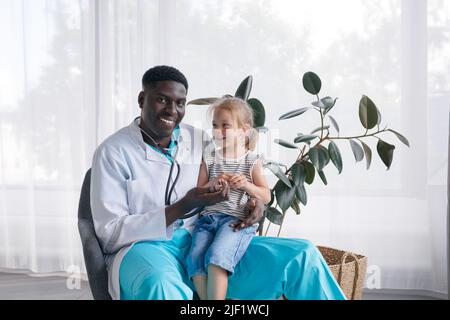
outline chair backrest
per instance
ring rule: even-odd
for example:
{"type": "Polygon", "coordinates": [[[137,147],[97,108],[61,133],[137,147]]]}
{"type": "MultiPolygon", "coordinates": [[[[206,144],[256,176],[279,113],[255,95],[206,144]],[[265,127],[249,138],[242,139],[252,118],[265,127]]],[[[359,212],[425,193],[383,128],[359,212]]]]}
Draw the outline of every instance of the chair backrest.
{"type": "Polygon", "coordinates": [[[90,189],[91,169],[89,169],[86,174],[83,183],[80,196],[78,211],[78,227],[82,243],[84,258],[86,266],[90,289],[95,300],[111,300],[111,297],[108,291],[108,276],[103,252],[95,232],[90,204],[90,189]]]}

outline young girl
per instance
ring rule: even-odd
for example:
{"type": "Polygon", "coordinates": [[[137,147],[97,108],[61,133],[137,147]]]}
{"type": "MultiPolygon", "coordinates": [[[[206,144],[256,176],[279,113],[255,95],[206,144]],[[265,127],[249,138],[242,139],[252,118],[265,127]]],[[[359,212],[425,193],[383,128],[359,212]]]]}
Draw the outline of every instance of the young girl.
{"type": "Polygon", "coordinates": [[[198,180],[198,186],[211,186],[220,187],[228,184],[230,188],[229,200],[204,208],[193,231],[192,238],[192,243],[187,262],[188,275],[193,281],[199,296],[202,300],[224,300],[226,296],[228,283],[228,275],[233,273],[235,267],[244,254],[252,238],[256,233],[258,224],[236,231],[230,226],[233,222],[246,219],[248,212],[245,205],[250,197],[258,198],[267,204],[270,200],[270,192],[263,174],[262,157],[253,151],[256,135],[253,126],[253,115],[252,110],[245,101],[237,98],[225,98],[212,105],[210,111],[212,115],[213,137],[215,144],[214,148],[205,150],[198,180]]]}

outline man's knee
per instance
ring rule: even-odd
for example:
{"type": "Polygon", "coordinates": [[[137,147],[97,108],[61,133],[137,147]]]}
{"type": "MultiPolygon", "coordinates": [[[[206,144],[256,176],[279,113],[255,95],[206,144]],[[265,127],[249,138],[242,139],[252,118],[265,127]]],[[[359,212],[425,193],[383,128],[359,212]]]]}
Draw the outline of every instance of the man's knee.
{"type": "Polygon", "coordinates": [[[168,272],[164,271],[152,271],[152,272],[148,274],[143,278],[141,284],[140,282],[140,286],[139,291],[143,292],[147,292],[149,293],[153,291],[157,288],[163,286],[167,286],[171,285],[173,281],[172,277],[170,277],[168,272]]]}
{"type": "Polygon", "coordinates": [[[139,299],[152,300],[191,299],[192,299],[192,291],[183,281],[181,277],[176,275],[172,272],[162,271],[153,271],[144,277],[139,286],[138,293],[139,299]]]}
{"type": "Polygon", "coordinates": [[[304,248],[304,250],[309,251],[313,251],[317,250],[316,246],[309,240],[303,239],[300,240],[302,241],[304,248]]]}

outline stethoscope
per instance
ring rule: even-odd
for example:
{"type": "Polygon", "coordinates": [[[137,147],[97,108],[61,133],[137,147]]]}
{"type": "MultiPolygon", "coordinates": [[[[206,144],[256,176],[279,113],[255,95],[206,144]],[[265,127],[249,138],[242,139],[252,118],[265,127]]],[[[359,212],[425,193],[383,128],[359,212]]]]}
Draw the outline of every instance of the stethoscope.
{"type": "MultiPolygon", "coordinates": [[[[179,149],[178,144],[178,140],[174,138],[175,148],[176,148],[173,156],[162,146],[156,142],[154,138],[152,137],[146,132],[138,125],[137,125],[140,131],[144,134],[153,142],[157,149],[171,160],[171,164],[165,190],[165,205],[167,206],[171,204],[171,198],[176,185],[178,181],[181,169],[180,165],[176,159],[177,154],[179,149]],[[171,183],[173,172],[174,166],[178,167],[177,168],[177,172],[172,184],[171,183]]],[[[197,208],[184,215],[181,219],[186,219],[191,217],[202,211],[203,208],[197,208]]],[[[137,116],[134,121],[142,117],[141,116],[137,116]]]]}

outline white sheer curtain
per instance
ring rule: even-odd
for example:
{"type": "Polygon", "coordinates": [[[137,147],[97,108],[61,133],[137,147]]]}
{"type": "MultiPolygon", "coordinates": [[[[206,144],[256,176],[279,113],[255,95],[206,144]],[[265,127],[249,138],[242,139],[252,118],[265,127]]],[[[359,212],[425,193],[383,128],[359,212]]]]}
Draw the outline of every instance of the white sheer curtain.
{"type": "MultiPolygon", "coordinates": [[[[312,97],[301,88],[301,74],[310,70],[319,74],[323,82],[323,94],[340,98],[333,112],[344,136],[363,133],[358,117],[358,102],[363,93],[372,98],[382,113],[383,123],[407,136],[412,148],[405,147],[393,135],[383,134],[383,139],[397,145],[391,170],[387,171],[376,154],[374,139],[366,141],[374,151],[373,167],[367,172],[364,163],[355,164],[348,142],[339,142],[344,161],[344,172],[339,176],[332,167],[325,169],[329,184],[325,187],[319,179],[308,190],[308,204],[299,216],[288,213],[281,236],[307,238],[318,244],[349,250],[369,256],[370,271],[380,271],[380,288],[421,289],[447,293],[446,234],[447,146],[449,105],[450,7],[446,0],[358,0],[336,1],[164,0],[96,1],[0,0],[0,33],[3,45],[0,64],[0,268],[17,268],[40,272],[66,271],[69,265],[79,265],[84,269],[76,221],[77,200],[84,172],[89,168],[93,149],[108,135],[130,122],[139,112],[136,101],[142,74],[148,67],[159,64],[173,64],[185,73],[190,83],[189,99],[233,93],[240,81],[249,74],[254,76],[253,95],[266,105],[268,134],[261,137],[260,148],[272,159],[288,163],[297,155],[269,142],[278,137],[290,140],[299,132],[308,132],[321,124],[313,113],[285,122],[276,120],[284,112],[310,104],[312,97]]],[[[199,127],[209,128],[203,107],[191,106],[184,120],[199,127]]],[[[269,234],[276,234],[276,228],[271,228],[269,234]]],[[[270,183],[276,180],[268,173],[270,183]]]]}
{"type": "Polygon", "coordinates": [[[70,265],[82,265],[80,242],[76,227],[76,209],[82,175],[87,168],[95,145],[95,105],[93,43],[90,33],[90,2],[64,1],[2,1],[0,3],[0,33],[2,44],[0,63],[0,239],[0,267],[26,269],[37,272],[47,272],[65,270],[70,265]]]}

